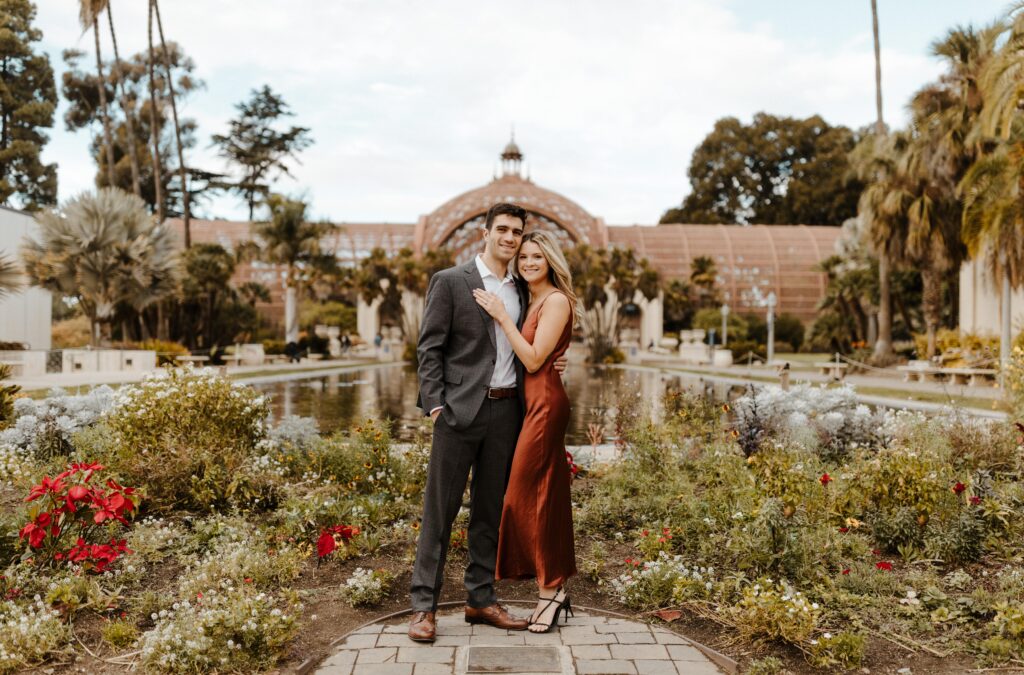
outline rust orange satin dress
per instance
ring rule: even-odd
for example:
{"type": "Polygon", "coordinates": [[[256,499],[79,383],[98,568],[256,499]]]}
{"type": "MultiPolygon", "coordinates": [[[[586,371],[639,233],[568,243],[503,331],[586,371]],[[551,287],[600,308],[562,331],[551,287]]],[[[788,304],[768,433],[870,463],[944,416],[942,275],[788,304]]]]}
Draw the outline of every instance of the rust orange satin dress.
{"type": "MultiPolygon", "coordinates": [[[[526,409],[523,425],[514,454],[503,506],[495,574],[498,579],[522,579],[537,578],[541,587],[559,586],[576,572],[570,489],[572,477],[566,458],[565,435],[569,421],[569,401],[560,376],[553,368],[553,362],[569,348],[572,321],[568,321],[552,353],[537,372],[525,374],[524,385],[526,409]]],[[[528,342],[533,343],[545,299],[524,323],[521,334],[528,342]]]]}

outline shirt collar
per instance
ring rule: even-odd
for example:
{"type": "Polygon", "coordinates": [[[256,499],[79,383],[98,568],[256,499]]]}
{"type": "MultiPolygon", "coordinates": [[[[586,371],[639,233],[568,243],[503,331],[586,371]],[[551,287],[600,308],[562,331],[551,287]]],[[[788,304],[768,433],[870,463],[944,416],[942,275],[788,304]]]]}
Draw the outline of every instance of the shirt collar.
{"type": "MultiPolygon", "coordinates": [[[[475,258],[475,261],[479,272],[482,278],[489,276],[493,277],[497,279],[497,277],[483,261],[482,256],[478,254],[475,258]]],[[[513,281],[512,274],[506,270],[506,276],[502,279],[502,283],[513,281]]]]}

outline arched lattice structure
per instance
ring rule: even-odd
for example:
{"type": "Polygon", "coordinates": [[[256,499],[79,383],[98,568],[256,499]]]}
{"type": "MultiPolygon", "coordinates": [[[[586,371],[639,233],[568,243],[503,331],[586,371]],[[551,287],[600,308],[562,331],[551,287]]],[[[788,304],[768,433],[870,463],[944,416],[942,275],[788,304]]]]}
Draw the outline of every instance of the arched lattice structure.
{"type": "MultiPolygon", "coordinates": [[[[482,213],[465,222],[454,230],[443,243],[444,247],[452,251],[456,263],[466,262],[474,255],[482,251],[480,230],[484,225],[486,215],[482,213]]],[[[527,230],[541,229],[552,233],[559,242],[563,249],[570,248],[576,245],[576,241],[568,231],[558,223],[541,214],[529,211],[528,215],[527,230]]]]}
{"type": "Polygon", "coordinates": [[[539,227],[550,230],[566,243],[589,243],[601,247],[608,242],[603,222],[591,215],[576,203],[560,194],[541,187],[515,173],[508,173],[486,185],[462,194],[450,200],[422,219],[417,227],[416,245],[420,251],[445,246],[453,250],[457,258],[464,257],[465,250],[476,241],[478,227],[487,211],[495,203],[508,202],[523,206],[530,214],[528,227],[539,227]]]}

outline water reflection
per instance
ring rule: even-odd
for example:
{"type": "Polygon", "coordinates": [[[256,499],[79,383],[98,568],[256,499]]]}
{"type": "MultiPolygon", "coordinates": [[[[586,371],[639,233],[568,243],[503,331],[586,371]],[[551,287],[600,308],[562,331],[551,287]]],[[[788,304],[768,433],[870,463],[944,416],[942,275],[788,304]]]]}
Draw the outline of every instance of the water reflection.
{"type": "MultiPolygon", "coordinates": [[[[418,383],[415,370],[406,366],[386,366],[338,373],[316,377],[252,385],[270,395],[273,416],[296,415],[316,418],[324,433],[348,427],[365,418],[390,419],[397,437],[407,441],[423,420],[422,413],[415,407],[418,383]]],[[[565,375],[565,384],[571,403],[571,419],[566,441],[570,445],[589,445],[588,428],[589,423],[604,424],[606,439],[613,435],[613,419],[618,406],[631,399],[646,409],[657,423],[663,415],[661,401],[667,387],[705,390],[707,394],[722,400],[728,396],[728,385],[712,384],[696,376],[667,374],[654,369],[632,369],[597,367],[571,363],[565,375]]]]}

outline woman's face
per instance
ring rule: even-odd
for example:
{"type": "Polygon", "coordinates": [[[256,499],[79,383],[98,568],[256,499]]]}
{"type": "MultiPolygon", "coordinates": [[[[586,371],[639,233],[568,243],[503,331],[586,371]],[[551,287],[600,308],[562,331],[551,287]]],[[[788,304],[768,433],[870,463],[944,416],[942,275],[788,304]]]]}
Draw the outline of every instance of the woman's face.
{"type": "Polygon", "coordinates": [[[533,283],[536,281],[547,277],[549,268],[546,258],[545,258],[539,245],[531,241],[527,241],[521,246],[517,260],[517,265],[520,276],[528,283],[533,283]]]}

